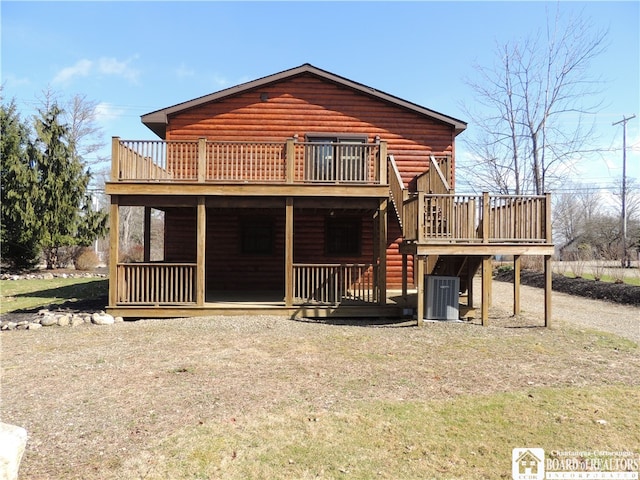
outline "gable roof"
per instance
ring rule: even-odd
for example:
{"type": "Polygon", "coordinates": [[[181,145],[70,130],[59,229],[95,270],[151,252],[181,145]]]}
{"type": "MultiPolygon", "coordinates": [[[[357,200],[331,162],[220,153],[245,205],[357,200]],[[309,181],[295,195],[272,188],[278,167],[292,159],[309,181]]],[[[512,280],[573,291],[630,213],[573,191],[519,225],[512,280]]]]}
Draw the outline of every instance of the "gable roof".
{"type": "Polygon", "coordinates": [[[300,66],[225,89],[162,109],[151,112],[141,116],[142,123],[144,124],[160,137],[164,139],[166,135],[166,126],[168,122],[168,116],[191,108],[239,94],[303,74],[311,74],[334,83],[341,85],[424,116],[429,117],[454,127],[456,136],[466,129],[467,123],[392,95],[321,69],[306,63],[300,66]]]}

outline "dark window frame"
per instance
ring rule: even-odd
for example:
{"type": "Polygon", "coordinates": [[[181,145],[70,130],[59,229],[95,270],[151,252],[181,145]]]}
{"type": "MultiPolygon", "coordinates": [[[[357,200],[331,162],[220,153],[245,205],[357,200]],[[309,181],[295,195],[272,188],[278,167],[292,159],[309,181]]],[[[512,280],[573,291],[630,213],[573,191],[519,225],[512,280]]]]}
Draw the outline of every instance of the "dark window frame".
{"type": "Polygon", "coordinates": [[[325,218],[325,232],[324,245],[325,255],[330,256],[360,256],[362,252],[362,218],[354,216],[329,216],[325,218]]]}
{"type": "Polygon", "coordinates": [[[275,248],[275,222],[273,218],[267,217],[268,218],[245,217],[240,220],[240,253],[243,255],[270,256],[274,254],[275,248]]]}

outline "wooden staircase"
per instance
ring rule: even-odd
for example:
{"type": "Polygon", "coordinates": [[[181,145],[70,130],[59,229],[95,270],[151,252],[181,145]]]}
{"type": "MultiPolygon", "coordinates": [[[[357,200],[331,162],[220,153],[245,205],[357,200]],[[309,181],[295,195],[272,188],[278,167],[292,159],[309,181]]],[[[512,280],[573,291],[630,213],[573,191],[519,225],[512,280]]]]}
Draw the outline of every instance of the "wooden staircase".
{"type": "MultiPolygon", "coordinates": [[[[398,250],[403,256],[403,295],[406,296],[409,284],[408,257],[412,258],[417,301],[416,305],[418,324],[422,321],[425,310],[424,292],[426,275],[459,277],[461,294],[468,293],[466,309],[473,310],[473,290],[471,282],[478,271],[482,271],[480,315],[483,326],[488,320],[491,285],[491,258],[496,255],[509,255],[519,262],[520,256],[535,255],[544,256],[545,282],[545,326],[549,326],[551,317],[551,260],[554,250],[551,232],[551,195],[504,195],[485,192],[481,194],[456,194],[453,190],[453,171],[450,157],[446,155],[436,158],[430,155],[429,170],[416,177],[416,192],[409,192],[398,172],[393,155],[388,155],[388,176],[390,199],[402,230],[402,240],[398,250]]],[[[514,283],[514,314],[519,313],[519,272],[514,283]]],[[[460,315],[467,316],[461,304],[460,315]]]]}
{"type": "MultiPolygon", "coordinates": [[[[426,258],[426,275],[455,276],[460,278],[460,292],[465,293],[468,289],[469,280],[477,273],[482,261],[481,257],[453,255],[431,255],[426,258]]],[[[449,176],[451,165],[448,157],[437,159],[430,154],[430,169],[417,177],[417,191],[439,194],[452,194],[453,190],[450,185],[449,176]]],[[[404,185],[395,162],[393,155],[389,155],[389,165],[390,199],[402,230],[405,212],[403,206],[404,202],[412,195],[404,185]]]]}

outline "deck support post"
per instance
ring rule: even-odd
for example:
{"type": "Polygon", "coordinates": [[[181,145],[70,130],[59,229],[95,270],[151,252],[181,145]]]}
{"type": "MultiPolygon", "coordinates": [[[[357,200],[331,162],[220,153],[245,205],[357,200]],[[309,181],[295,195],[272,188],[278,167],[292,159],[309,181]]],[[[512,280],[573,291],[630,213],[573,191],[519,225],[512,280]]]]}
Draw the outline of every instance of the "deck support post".
{"type": "Polygon", "coordinates": [[[378,213],[378,256],[377,254],[378,266],[377,279],[379,299],[378,303],[382,306],[386,305],[387,290],[386,273],[386,268],[387,258],[386,251],[387,229],[387,218],[388,200],[384,199],[380,201],[380,205],[378,213]]]}
{"type": "Polygon", "coordinates": [[[119,155],[120,141],[120,137],[114,136],[112,139],[112,153],[111,176],[111,181],[116,182],[120,180],[120,160],[119,155]]]}
{"type": "Polygon", "coordinates": [[[484,326],[488,325],[488,318],[489,308],[491,301],[492,264],[492,256],[483,256],[482,261],[482,292],[481,315],[481,324],[484,326]]]}
{"type": "Polygon", "coordinates": [[[407,299],[408,295],[408,256],[405,252],[402,255],[402,297],[405,303],[407,299]]]}
{"type": "Polygon", "coordinates": [[[291,138],[286,140],[286,156],[285,160],[286,162],[285,166],[286,170],[285,174],[286,178],[286,183],[290,184],[294,183],[295,171],[295,138],[291,138]]]}
{"type": "Polygon", "coordinates": [[[206,145],[207,141],[206,137],[201,137],[198,141],[198,146],[197,169],[197,177],[199,183],[205,182],[207,175],[207,149],[206,145]]]}
{"type": "Polygon", "coordinates": [[[388,150],[386,141],[380,141],[379,148],[379,153],[377,158],[378,162],[377,166],[376,164],[379,179],[379,183],[383,185],[388,183],[387,176],[388,178],[387,163],[387,155],[388,150]]]}
{"type": "Polygon", "coordinates": [[[552,295],[552,255],[544,255],[544,267],[545,287],[544,302],[545,300],[544,317],[545,327],[551,327],[552,307],[551,301],[552,295]]]}
{"type": "Polygon", "coordinates": [[[196,228],[197,234],[197,255],[196,278],[196,304],[203,307],[205,303],[206,281],[206,211],[205,196],[199,196],[197,206],[197,224],[196,228]]]}
{"type": "Polygon", "coordinates": [[[293,252],[294,244],[293,240],[294,230],[294,218],[293,197],[286,197],[285,216],[285,300],[285,305],[290,308],[293,304],[294,282],[293,261],[293,252]]]}
{"type": "Polygon", "coordinates": [[[143,242],[144,254],[144,262],[150,262],[151,252],[151,207],[145,205],[144,210],[144,238],[143,242]]]}
{"type": "Polygon", "coordinates": [[[118,295],[118,289],[117,266],[119,255],[119,199],[117,195],[111,195],[109,219],[110,223],[109,246],[109,305],[114,307],[117,303],[118,295]]]}
{"type": "Polygon", "coordinates": [[[468,261],[467,264],[467,304],[468,308],[473,309],[474,307],[474,287],[473,283],[474,279],[474,273],[475,273],[471,267],[472,262],[468,261]]]}
{"type": "Polygon", "coordinates": [[[414,260],[414,269],[416,260],[417,260],[417,326],[423,326],[424,322],[425,309],[424,298],[424,291],[425,287],[424,283],[425,269],[425,265],[426,261],[425,257],[416,256],[414,260]]]}
{"type": "Polygon", "coordinates": [[[519,314],[521,310],[520,300],[521,272],[521,259],[520,255],[514,255],[514,280],[513,293],[514,297],[513,302],[513,314],[514,316],[519,314]]]}

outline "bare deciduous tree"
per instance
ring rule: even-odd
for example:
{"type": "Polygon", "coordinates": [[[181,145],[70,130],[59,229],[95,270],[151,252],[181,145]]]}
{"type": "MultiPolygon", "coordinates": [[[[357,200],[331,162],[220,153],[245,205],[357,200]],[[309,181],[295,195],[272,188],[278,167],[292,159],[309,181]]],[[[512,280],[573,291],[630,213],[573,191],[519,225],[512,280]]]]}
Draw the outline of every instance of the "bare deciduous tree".
{"type": "Polygon", "coordinates": [[[548,19],[546,29],[523,40],[498,45],[494,65],[476,66],[477,78],[466,82],[474,91],[478,106],[474,109],[464,106],[478,133],[465,142],[474,156],[467,164],[459,165],[462,175],[470,174],[469,182],[485,188],[481,183],[490,183],[501,192],[518,194],[530,192],[541,195],[561,175],[565,175],[572,164],[584,156],[596,153],[593,130],[585,119],[599,110],[601,81],[589,72],[590,62],[605,49],[606,31],[595,31],[591,25],[579,16],[565,22],[557,11],[555,17],[548,19]]]}

